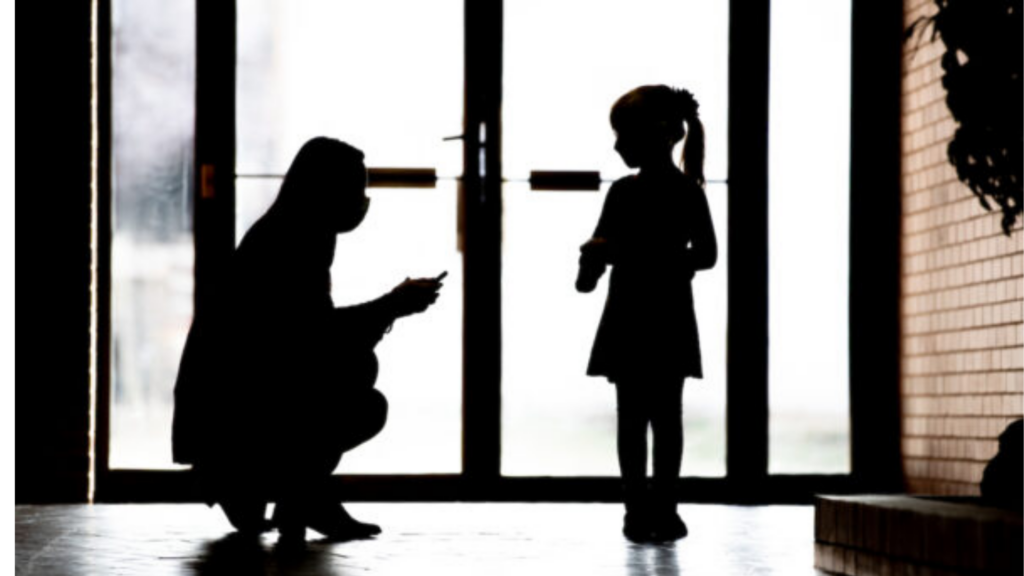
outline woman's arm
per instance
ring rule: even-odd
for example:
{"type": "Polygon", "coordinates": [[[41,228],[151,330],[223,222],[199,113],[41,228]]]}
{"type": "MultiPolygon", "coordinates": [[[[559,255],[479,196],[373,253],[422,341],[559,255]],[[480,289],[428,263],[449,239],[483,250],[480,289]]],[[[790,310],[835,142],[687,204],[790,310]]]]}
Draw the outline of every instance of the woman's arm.
{"type": "Polygon", "coordinates": [[[347,333],[357,341],[374,345],[388,332],[396,319],[424,311],[437,299],[442,282],[435,279],[406,279],[392,291],[372,301],[352,306],[338,307],[333,310],[332,321],[337,328],[347,333]]]}
{"type": "Polygon", "coordinates": [[[331,319],[334,329],[344,335],[344,339],[358,345],[371,347],[376,345],[398,317],[393,300],[393,296],[389,293],[377,299],[360,304],[343,307],[336,307],[332,312],[331,319]]]}

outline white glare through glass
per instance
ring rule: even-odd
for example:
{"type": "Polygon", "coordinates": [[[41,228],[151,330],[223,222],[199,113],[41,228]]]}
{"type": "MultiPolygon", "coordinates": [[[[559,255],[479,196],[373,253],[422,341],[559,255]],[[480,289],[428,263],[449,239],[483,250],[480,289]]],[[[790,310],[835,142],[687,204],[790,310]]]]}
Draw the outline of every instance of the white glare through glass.
{"type": "Polygon", "coordinates": [[[848,358],[850,42],[851,10],[850,0],[773,0],[771,25],[769,230],[770,414],[769,472],[774,473],[846,473],[850,471],[848,358]]]}
{"type": "Polygon", "coordinates": [[[238,4],[237,133],[237,173],[242,174],[284,174],[296,150],[309,138],[322,135],[341,139],[365,151],[369,166],[436,168],[441,175],[457,176],[461,166],[461,141],[443,142],[441,138],[461,133],[463,92],[463,3],[458,0],[377,0],[361,2],[340,2],[333,0],[246,0],[238,4]]]}
{"type": "MultiPolygon", "coordinates": [[[[381,369],[376,386],[389,400],[388,422],[379,436],[343,456],[338,473],[455,473],[461,470],[462,306],[462,260],[457,248],[457,193],[453,182],[444,182],[435,189],[370,189],[371,205],[364,222],[355,231],[338,236],[335,260],[332,270],[332,296],[337,307],[375,300],[407,277],[434,277],[447,270],[440,300],[424,313],[398,320],[376,349],[381,369]]],[[[280,179],[238,180],[237,231],[242,235],[272,203],[280,185],[280,179]]]]}
{"type": "Polygon", "coordinates": [[[195,69],[195,2],[155,0],[114,0],[110,6],[112,17],[112,133],[111,342],[110,468],[173,468],[170,441],[174,386],[179,359],[193,314],[192,158],[194,117],[195,69]]]}
{"type": "MultiPolygon", "coordinates": [[[[581,0],[520,0],[505,4],[503,131],[504,171],[512,181],[526,178],[532,170],[596,170],[607,182],[629,172],[614,150],[614,134],[608,122],[609,108],[620,95],[642,84],[664,84],[691,89],[698,100],[707,135],[706,174],[710,180],[723,180],[726,172],[728,3],[712,0],[638,0],[628,3],[581,0]]],[[[574,288],[579,246],[593,233],[608,184],[600,192],[536,192],[514,181],[504,188],[502,474],[517,476],[617,476],[614,389],[603,379],[585,377],[587,361],[607,289],[607,276],[593,294],[577,294],[574,288]]],[[[687,380],[684,393],[684,476],[720,476],[725,474],[725,357],[727,248],[726,243],[727,190],[723,184],[712,185],[706,190],[719,241],[720,257],[715,269],[697,275],[694,286],[705,373],[704,380],[687,380]]]]}
{"type": "MultiPolygon", "coordinates": [[[[461,141],[445,142],[441,138],[461,133],[463,92],[463,3],[459,0],[375,0],[371,2],[340,2],[332,0],[246,0],[238,5],[237,165],[236,228],[239,238],[272,201],[285,171],[304,141],[321,134],[346,141],[365,151],[368,167],[436,168],[441,177],[461,174],[461,141]]],[[[339,237],[332,277],[333,297],[337,306],[356,304],[379,297],[406,278],[449,273],[439,302],[424,314],[398,321],[376,350],[382,366],[377,386],[390,400],[388,424],[377,438],[345,455],[338,470],[345,473],[453,473],[461,470],[462,260],[458,250],[457,197],[454,182],[446,180],[435,189],[370,189],[372,203],[365,222],[354,232],[339,237]]]]}

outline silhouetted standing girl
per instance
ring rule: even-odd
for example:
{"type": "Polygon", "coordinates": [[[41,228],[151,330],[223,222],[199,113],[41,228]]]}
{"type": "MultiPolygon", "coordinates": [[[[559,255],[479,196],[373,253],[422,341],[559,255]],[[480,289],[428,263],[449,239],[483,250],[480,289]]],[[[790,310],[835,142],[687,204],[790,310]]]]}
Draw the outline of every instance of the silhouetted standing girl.
{"type": "Polygon", "coordinates": [[[679,539],[688,532],[676,509],[675,490],[680,471],[683,442],[682,419],[682,387],[686,377],[703,377],[691,281],[696,271],[712,268],[717,260],[717,243],[703,186],[704,134],[692,93],[660,85],[638,87],[621,97],[611,109],[611,123],[617,137],[615,148],[629,168],[639,168],[639,173],[618,179],[609,191],[593,237],[582,246],[577,290],[591,292],[609,264],[612,268],[607,301],[593,347],[587,375],[607,377],[617,389],[618,431],[617,446],[626,510],[623,533],[633,541],[679,539]],[[654,479],[649,490],[646,477],[648,424],[653,432],[654,479]],[[685,137],[681,170],[672,161],[672,149],[685,137]]]}

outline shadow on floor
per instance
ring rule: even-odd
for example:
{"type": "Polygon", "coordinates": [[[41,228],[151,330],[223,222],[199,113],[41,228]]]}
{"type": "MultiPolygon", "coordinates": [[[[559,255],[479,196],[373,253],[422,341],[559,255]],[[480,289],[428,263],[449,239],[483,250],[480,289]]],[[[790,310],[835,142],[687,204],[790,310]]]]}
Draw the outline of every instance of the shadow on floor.
{"type": "Polygon", "coordinates": [[[239,576],[283,574],[344,576],[337,561],[343,557],[329,547],[312,542],[303,550],[289,550],[263,544],[259,539],[234,533],[207,543],[192,566],[196,574],[203,576],[239,576]]]}

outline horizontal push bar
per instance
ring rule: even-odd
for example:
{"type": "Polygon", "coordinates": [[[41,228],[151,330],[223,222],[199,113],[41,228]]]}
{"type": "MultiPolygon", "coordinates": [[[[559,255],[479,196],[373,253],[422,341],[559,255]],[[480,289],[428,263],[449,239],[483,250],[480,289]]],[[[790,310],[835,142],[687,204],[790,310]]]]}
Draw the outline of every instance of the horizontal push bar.
{"type": "Polygon", "coordinates": [[[600,172],[596,171],[532,171],[529,178],[531,190],[570,191],[599,191],[601,183],[600,172]]]}

